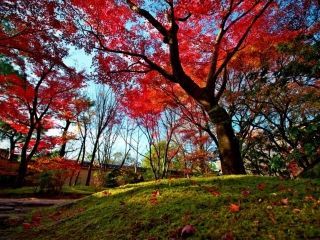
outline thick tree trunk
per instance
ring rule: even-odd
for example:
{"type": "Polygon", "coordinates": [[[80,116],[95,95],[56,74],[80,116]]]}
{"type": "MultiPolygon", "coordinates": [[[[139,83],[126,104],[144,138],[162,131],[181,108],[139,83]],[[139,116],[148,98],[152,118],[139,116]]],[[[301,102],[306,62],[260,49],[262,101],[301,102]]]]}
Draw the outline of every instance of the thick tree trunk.
{"type": "Polygon", "coordinates": [[[18,171],[18,175],[17,177],[15,186],[18,187],[22,187],[24,183],[25,178],[27,171],[28,161],[27,150],[35,127],[31,126],[26,137],[24,144],[21,150],[20,162],[18,171]]]}
{"type": "Polygon", "coordinates": [[[27,154],[29,145],[32,137],[32,134],[35,129],[36,128],[31,127],[28,133],[24,144],[21,151],[21,161],[19,166],[18,175],[16,183],[16,187],[22,187],[24,183],[25,177],[26,177],[28,164],[36,152],[38,148],[38,146],[40,142],[41,132],[41,128],[37,128],[36,131],[36,140],[34,145],[32,149],[29,154],[27,154]]]}
{"type": "Polygon", "coordinates": [[[26,152],[24,151],[22,151],[21,156],[21,160],[18,171],[18,175],[16,181],[16,187],[22,187],[24,183],[24,181],[27,171],[27,164],[28,166],[26,152]]]}
{"type": "Polygon", "coordinates": [[[223,174],[246,174],[240,150],[239,142],[235,135],[234,131],[232,127],[232,123],[231,118],[224,108],[218,105],[216,105],[209,111],[209,115],[216,128],[216,133],[218,141],[219,146],[219,150],[221,157],[221,166],[223,174]]]}

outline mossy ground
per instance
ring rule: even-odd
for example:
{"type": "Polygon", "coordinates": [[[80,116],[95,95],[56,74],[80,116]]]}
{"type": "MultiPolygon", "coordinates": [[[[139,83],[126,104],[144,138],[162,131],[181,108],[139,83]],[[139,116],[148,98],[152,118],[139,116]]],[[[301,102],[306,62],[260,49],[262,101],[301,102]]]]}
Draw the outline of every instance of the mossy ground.
{"type": "Polygon", "coordinates": [[[32,223],[32,215],[27,221],[33,224],[31,229],[25,229],[21,226],[16,226],[6,230],[7,239],[111,239],[180,239],[181,227],[191,223],[197,230],[189,239],[232,239],[283,239],[320,239],[320,181],[314,180],[284,180],[268,177],[242,176],[226,176],[219,177],[165,180],[128,185],[96,193],[77,201],[73,204],[64,206],[47,208],[35,214],[41,215],[41,221],[36,224],[32,223]],[[236,212],[229,211],[231,203],[240,205],[240,211],[236,212]]]}
{"type": "Polygon", "coordinates": [[[54,197],[59,198],[64,197],[81,196],[90,195],[100,190],[90,186],[73,186],[75,187],[64,186],[61,192],[57,194],[58,193],[39,193],[35,187],[10,188],[1,189],[0,193],[0,197],[18,198],[27,197],[38,197],[43,198],[50,197],[50,198],[54,197]]]}

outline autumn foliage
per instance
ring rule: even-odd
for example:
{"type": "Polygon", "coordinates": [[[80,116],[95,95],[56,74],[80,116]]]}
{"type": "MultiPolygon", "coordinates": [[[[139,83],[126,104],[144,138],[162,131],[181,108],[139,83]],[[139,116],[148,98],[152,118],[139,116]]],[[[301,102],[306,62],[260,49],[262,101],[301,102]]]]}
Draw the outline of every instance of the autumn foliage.
{"type": "MultiPolygon", "coordinates": [[[[136,149],[136,162],[141,157],[149,161],[155,178],[164,178],[171,168],[203,174],[210,173],[212,163],[220,160],[223,174],[242,174],[249,173],[287,177],[295,177],[313,167],[320,161],[319,88],[319,41],[319,2],[309,0],[285,1],[261,0],[200,1],[172,0],[153,1],[147,0],[106,1],[94,0],[89,2],[81,0],[63,1],[9,1],[4,2],[0,7],[0,120],[19,135],[19,141],[11,144],[21,156],[17,185],[22,185],[29,165],[37,156],[59,150],[60,157],[66,156],[66,144],[77,139],[77,133],[71,135],[69,127],[77,123],[82,130],[94,132],[94,116],[98,116],[99,109],[90,109],[90,101],[83,96],[82,89],[88,79],[107,85],[115,104],[111,115],[129,117],[143,133],[149,147],[143,154],[136,149]],[[67,59],[75,49],[87,52],[93,59],[92,69],[85,72],[67,64],[67,59]],[[61,136],[50,136],[49,131],[63,128],[61,136]],[[81,122],[80,115],[86,110],[86,120],[81,122]]],[[[95,162],[109,161],[106,156],[100,156],[103,131],[110,125],[96,123],[96,139],[91,156],[87,185],[90,184],[91,170],[95,162]]],[[[85,161],[86,135],[81,133],[83,141],[77,160],[85,161]]],[[[111,122],[118,126],[122,125],[120,117],[111,122]]],[[[51,159],[52,163],[64,166],[64,162],[51,159]]],[[[130,149],[135,144],[130,140],[130,149]]],[[[40,158],[39,164],[46,165],[40,158]]]]}

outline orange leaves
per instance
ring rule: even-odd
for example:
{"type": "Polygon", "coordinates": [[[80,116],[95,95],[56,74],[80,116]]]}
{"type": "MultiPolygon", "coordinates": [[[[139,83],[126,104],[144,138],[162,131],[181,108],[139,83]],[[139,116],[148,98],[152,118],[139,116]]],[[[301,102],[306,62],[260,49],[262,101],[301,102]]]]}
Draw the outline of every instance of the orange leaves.
{"type": "Polygon", "coordinates": [[[102,195],[107,197],[108,196],[112,195],[111,194],[111,192],[106,190],[104,191],[102,191],[102,195]]]}
{"type": "Polygon", "coordinates": [[[158,203],[158,199],[157,199],[160,195],[160,191],[158,190],[156,190],[152,192],[151,195],[150,201],[151,205],[157,205],[158,203]]]}
{"type": "Polygon", "coordinates": [[[232,213],[236,213],[240,211],[240,205],[238,204],[232,204],[234,203],[230,204],[229,209],[230,212],[232,213]]]}
{"type": "Polygon", "coordinates": [[[52,170],[78,170],[80,169],[80,165],[76,163],[77,162],[71,160],[67,160],[63,158],[57,157],[50,157],[52,158],[45,157],[41,157],[43,158],[39,158],[34,162],[33,162],[29,165],[29,169],[41,172],[43,171],[52,170]]]}
{"type": "Polygon", "coordinates": [[[281,204],[286,205],[288,205],[289,201],[288,198],[283,198],[285,199],[281,199],[280,203],[281,201],[281,204]]]}
{"type": "Polygon", "coordinates": [[[221,195],[220,191],[217,191],[219,190],[215,187],[208,187],[204,186],[203,188],[207,191],[213,196],[217,197],[221,195]]]}

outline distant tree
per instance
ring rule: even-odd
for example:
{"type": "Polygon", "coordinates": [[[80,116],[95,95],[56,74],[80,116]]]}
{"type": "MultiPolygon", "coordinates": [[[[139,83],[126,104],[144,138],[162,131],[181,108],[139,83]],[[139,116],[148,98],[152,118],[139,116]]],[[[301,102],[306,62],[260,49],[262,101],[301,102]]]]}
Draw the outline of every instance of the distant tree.
{"type": "Polygon", "coordinates": [[[118,122],[117,115],[117,108],[118,104],[111,89],[106,89],[108,88],[100,87],[102,88],[97,90],[94,102],[92,119],[90,129],[90,137],[93,144],[93,148],[90,161],[87,178],[86,181],[86,185],[89,186],[92,172],[93,164],[95,160],[101,138],[103,136],[103,132],[111,125],[112,125],[118,122]]]}

